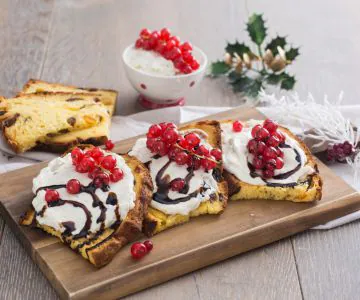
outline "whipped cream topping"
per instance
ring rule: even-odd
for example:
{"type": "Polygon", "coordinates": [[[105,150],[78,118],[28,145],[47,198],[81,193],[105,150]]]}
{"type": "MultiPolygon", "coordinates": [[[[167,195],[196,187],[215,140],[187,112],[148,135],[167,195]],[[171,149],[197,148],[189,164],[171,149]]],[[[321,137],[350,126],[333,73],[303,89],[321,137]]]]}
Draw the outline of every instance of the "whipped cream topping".
{"type": "Polygon", "coordinates": [[[280,179],[271,178],[264,181],[260,176],[256,177],[251,176],[251,172],[247,163],[252,161],[253,155],[248,152],[247,145],[250,139],[252,139],[251,132],[252,127],[263,122],[264,121],[251,120],[243,124],[244,126],[241,132],[234,132],[232,129],[232,123],[221,123],[222,135],[223,165],[226,170],[236,176],[240,180],[247,183],[255,185],[278,184],[293,184],[305,179],[309,174],[313,174],[315,171],[311,166],[307,165],[307,158],[305,153],[297,141],[292,138],[283,131],[282,132],[285,136],[285,145],[291,146],[287,148],[280,148],[284,153],[284,165],[282,169],[275,169],[275,176],[281,175],[297,168],[299,164],[301,164],[300,168],[288,177],[280,179]]]}
{"type": "Polygon", "coordinates": [[[128,51],[126,59],[129,65],[130,65],[136,69],[141,70],[149,74],[154,75],[160,75],[169,76],[176,75],[176,70],[172,61],[166,59],[159,54],[154,51],[149,51],[141,49],[132,48],[128,51]]]}
{"type": "Polygon", "coordinates": [[[48,166],[41,170],[39,175],[33,179],[33,192],[35,196],[32,203],[36,213],[36,219],[40,224],[49,226],[63,233],[66,229],[74,236],[79,234],[85,227],[89,227],[86,233],[95,233],[102,229],[110,227],[118,221],[123,220],[129,211],[135,206],[134,177],[131,170],[126,164],[124,159],[120,156],[113,153],[107,152],[104,154],[114,156],[117,161],[117,167],[123,171],[124,175],[123,179],[117,182],[110,182],[108,191],[104,191],[98,187],[95,191],[95,198],[101,202],[96,204],[91,194],[83,192],[76,194],[69,194],[64,186],[71,179],[78,179],[83,186],[88,186],[92,180],[88,178],[87,173],[78,173],[72,164],[71,153],[68,154],[63,157],[59,157],[51,161],[48,166]],[[46,190],[40,188],[58,186],[53,188],[59,192],[62,205],[52,205],[47,203],[45,199],[46,190]],[[106,201],[115,196],[116,195],[117,201],[106,201]]]}
{"type": "MultiPolygon", "coordinates": [[[[195,170],[189,182],[189,191],[185,194],[170,190],[167,198],[174,200],[174,204],[168,203],[161,203],[153,198],[150,205],[155,208],[167,214],[173,215],[174,214],[188,215],[193,210],[199,207],[201,202],[209,200],[210,195],[211,195],[217,191],[217,183],[213,176],[213,170],[207,172],[201,168],[199,170],[195,170]],[[186,201],[180,202],[176,200],[187,196],[190,198],[186,201]],[[200,189],[202,189],[202,191],[198,193],[195,192],[200,189]],[[195,194],[195,197],[190,195],[195,194]]],[[[154,187],[154,194],[159,190],[156,182],[156,178],[160,170],[168,163],[169,163],[163,175],[163,177],[169,176],[169,181],[178,178],[184,179],[189,173],[187,166],[180,166],[173,162],[169,162],[168,156],[164,156],[159,158],[155,158],[153,153],[146,147],[146,138],[140,138],[129,153],[129,154],[134,156],[144,163],[148,164],[154,187]]],[[[208,135],[203,131],[195,129],[194,132],[198,133],[201,139],[201,144],[210,147],[210,146],[204,139],[208,135]]]]}

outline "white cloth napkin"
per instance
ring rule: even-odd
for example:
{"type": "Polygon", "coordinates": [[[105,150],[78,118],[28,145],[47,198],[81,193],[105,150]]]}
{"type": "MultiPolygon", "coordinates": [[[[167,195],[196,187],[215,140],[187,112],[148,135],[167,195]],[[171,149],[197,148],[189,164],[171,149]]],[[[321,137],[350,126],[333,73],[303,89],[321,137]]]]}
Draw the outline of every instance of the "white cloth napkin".
{"type": "MultiPolygon", "coordinates": [[[[119,116],[114,116],[112,120],[111,133],[111,140],[118,141],[135,136],[146,133],[150,124],[162,122],[173,122],[178,124],[230,109],[229,107],[208,107],[186,106],[184,107],[175,107],[149,111],[139,113],[125,117],[119,116]]],[[[0,151],[3,153],[0,157],[0,173],[6,172],[15,169],[30,165],[38,161],[48,160],[57,156],[51,153],[31,151],[17,156],[9,147],[3,139],[0,139],[0,151]]],[[[360,184],[354,182],[352,169],[347,165],[341,164],[335,164],[330,166],[334,171],[338,175],[360,192],[360,184]]],[[[360,218],[360,210],[344,217],[332,221],[323,225],[315,227],[315,229],[328,229],[336,227],[360,218]]],[[[344,113],[348,118],[357,117],[360,113],[360,105],[358,106],[344,107],[344,113]]],[[[266,115],[270,117],[276,116],[276,111],[268,107],[264,108],[257,108],[266,115]]],[[[296,132],[300,132],[298,128],[290,128],[296,132]]]]}

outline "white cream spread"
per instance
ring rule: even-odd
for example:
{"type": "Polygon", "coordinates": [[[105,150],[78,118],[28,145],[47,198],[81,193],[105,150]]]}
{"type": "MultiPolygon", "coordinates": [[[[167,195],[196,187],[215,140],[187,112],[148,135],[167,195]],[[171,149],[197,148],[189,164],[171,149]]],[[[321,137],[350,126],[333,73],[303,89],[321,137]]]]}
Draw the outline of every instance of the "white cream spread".
{"type": "Polygon", "coordinates": [[[286,138],[285,143],[291,147],[281,149],[284,153],[284,164],[283,168],[275,171],[275,176],[282,174],[295,169],[299,163],[296,159],[296,154],[294,149],[299,153],[301,166],[298,170],[288,177],[283,179],[267,179],[267,183],[260,177],[252,177],[248,166],[248,162],[251,162],[253,156],[247,151],[247,145],[250,139],[252,139],[251,132],[252,127],[262,122],[263,121],[249,120],[244,126],[241,132],[234,132],[232,129],[232,123],[225,123],[221,124],[222,134],[223,165],[226,170],[234,175],[243,182],[256,185],[265,185],[268,183],[277,183],[284,184],[295,183],[306,178],[306,176],[315,172],[315,171],[311,166],[307,165],[307,159],[306,155],[297,141],[293,139],[283,131],[286,138]]]}
{"type": "MultiPolygon", "coordinates": [[[[36,195],[32,202],[32,204],[37,214],[36,219],[40,224],[49,226],[63,233],[65,229],[63,222],[72,222],[74,225],[74,230],[70,233],[73,235],[79,234],[84,227],[87,219],[86,213],[83,208],[67,203],[60,206],[49,206],[45,199],[45,190],[36,191],[42,187],[65,184],[71,179],[78,179],[83,186],[87,186],[92,180],[88,178],[87,173],[77,173],[72,163],[71,154],[69,153],[63,157],[59,157],[51,161],[48,166],[41,170],[39,175],[33,179],[33,193],[36,195]]],[[[69,194],[65,188],[60,188],[56,189],[60,195],[60,199],[74,201],[85,206],[91,215],[91,225],[88,233],[94,233],[100,230],[102,223],[107,228],[114,224],[117,220],[117,213],[122,221],[129,211],[135,206],[134,177],[131,170],[126,164],[123,158],[115,153],[104,153],[112,155],[117,159],[117,167],[123,171],[124,175],[123,179],[115,183],[110,181],[109,187],[109,191],[104,192],[100,188],[96,189],[95,193],[99,200],[103,203],[106,208],[104,222],[98,222],[97,221],[102,211],[99,206],[93,207],[93,199],[91,195],[83,192],[78,194],[69,194]],[[110,192],[115,193],[118,201],[116,205],[105,203],[110,192]]]]}
{"type": "Polygon", "coordinates": [[[159,54],[154,51],[149,51],[141,49],[131,48],[128,52],[126,58],[127,63],[136,69],[140,70],[152,75],[160,75],[169,76],[176,75],[176,70],[172,61],[166,59],[159,54]]]}
{"type": "MultiPolygon", "coordinates": [[[[177,199],[188,195],[205,186],[207,188],[201,193],[197,193],[196,197],[192,197],[187,201],[174,204],[165,204],[152,200],[150,205],[155,208],[167,214],[173,215],[174,214],[188,215],[193,210],[199,207],[201,202],[209,200],[210,195],[217,191],[217,183],[213,176],[213,171],[206,172],[202,168],[194,171],[194,176],[190,179],[188,193],[184,194],[170,190],[168,197],[171,199],[177,199]]],[[[140,138],[136,143],[129,154],[134,156],[144,163],[149,163],[149,167],[154,187],[154,194],[158,189],[155,178],[159,171],[170,159],[166,156],[155,159],[153,158],[154,154],[146,147],[146,138],[140,138]]],[[[178,178],[184,179],[188,173],[187,166],[178,166],[175,162],[171,162],[164,174],[164,176],[168,175],[171,180],[178,178]]],[[[194,130],[201,136],[205,137],[208,135],[204,132],[199,130],[194,130]]],[[[202,138],[201,144],[210,147],[202,138]]]]}

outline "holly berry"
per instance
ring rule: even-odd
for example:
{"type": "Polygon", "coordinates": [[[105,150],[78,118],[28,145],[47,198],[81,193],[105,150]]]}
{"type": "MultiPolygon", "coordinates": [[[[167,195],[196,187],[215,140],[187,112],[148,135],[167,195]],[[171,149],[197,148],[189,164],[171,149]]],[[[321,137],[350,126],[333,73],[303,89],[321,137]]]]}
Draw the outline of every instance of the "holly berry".
{"type": "Polygon", "coordinates": [[[111,171],[115,168],[116,164],[116,158],[111,155],[106,155],[101,161],[101,166],[105,169],[111,171]]]}
{"type": "Polygon", "coordinates": [[[78,179],[72,179],[68,181],[66,185],[66,189],[69,194],[77,194],[79,193],[81,189],[81,185],[78,179]]]}
{"type": "Polygon", "coordinates": [[[241,132],[243,128],[243,124],[239,121],[234,121],[232,125],[232,128],[234,132],[241,132]]]}
{"type": "Polygon", "coordinates": [[[84,153],[80,148],[76,147],[71,151],[71,156],[73,164],[75,165],[79,163],[82,159],[84,157],[84,153]]]}
{"type": "Polygon", "coordinates": [[[160,125],[155,124],[151,126],[150,127],[148,131],[148,137],[153,138],[159,137],[162,133],[163,130],[160,125]]]}
{"type": "Polygon", "coordinates": [[[118,168],[114,168],[109,176],[111,181],[113,182],[117,182],[123,179],[124,175],[123,171],[122,170],[118,168]]]}
{"type": "Polygon", "coordinates": [[[220,149],[212,149],[210,153],[211,153],[211,154],[215,159],[219,161],[220,160],[222,159],[222,153],[220,149]]]}
{"type": "Polygon", "coordinates": [[[47,189],[45,193],[45,199],[47,203],[50,203],[56,201],[60,199],[60,195],[59,195],[58,191],[50,189],[47,189]]]}
{"type": "Polygon", "coordinates": [[[263,123],[263,127],[266,129],[271,133],[275,132],[277,130],[278,126],[276,123],[269,119],[266,119],[263,123]]]}
{"type": "Polygon", "coordinates": [[[189,158],[189,155],[185,152],[184,151],[177,153],[175,156],[175,161],[178,165],[182,165],[186,164],[189,158]]]}
{"type": "Polygon", "coordinates": [[[93,170],[94,169],[96,164],[95,160],[91,157],[90,156],[86,156],[80,161],[79,166],[79,167],[82,171],[87,172],[89,172],[93,170]]]}
{"type": "Polygon", "coordinates": [[[131,247],[131,254],[134,259],[140,259],[146,255],[148,251],[146,245],[145,247],[144,243],[139,242],[135,242],[131,247]]]}
{"type": "Polygon", "coordinates": [[[147,249],[148,253],[149,252],[153,249],[153,243],[149,240],[145,240],[147,241],[143,241],[145,242],[143,243],[147,249]]]}
{"type": "Polygon", "coordinates": [[[193,148],[194,147],[198,146],[200,142],[201,141],[199,136],[195,133],[190,133],[186,135],[185,138],[189,146],[193,148]]]}
{"type": "Polygon", "coordinates": [[[115,145],[114,144],[112,141],[113,140],[107,140],[107,142],[105,144],[106,150],[110,150],[109,151],[113,149],[115,145]]]}
{"type": "Polygon", "coordinates": [[[177,179],[172,180],[170,184],[172,190],[174,191],[178,191],[178,192],[180,191],[184,188],[185,184],[185,183],[184,179],[179,178],[175,178],[177,179]]]}
{"type": "Polygon", "coordinates": [[[99,172],[94,179],[93,182],[96,187],[99,188],[103,187],[105,185],[109,185],[110,179],[109,175],[103,172],[99,172]]]}

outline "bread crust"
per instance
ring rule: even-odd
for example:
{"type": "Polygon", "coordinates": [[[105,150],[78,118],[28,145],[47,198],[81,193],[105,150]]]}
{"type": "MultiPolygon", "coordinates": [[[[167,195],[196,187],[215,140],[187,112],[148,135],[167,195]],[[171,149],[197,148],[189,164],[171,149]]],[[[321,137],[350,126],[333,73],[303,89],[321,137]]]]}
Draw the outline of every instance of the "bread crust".
{"type": "Polygon", "coordinates": [[[101,267],[109,263],[115,255],[123,246],[137,238],[141,234],[143,221],[145,215],[151,198],[153,187],[150,175],[145,165],[134,157],[125,154],[121,155],[134,174],[134,190],[136,194],[135,207],[129,211],[125,219],[115,228],[106,228],[103,232],[95,234],[88,238],[83,238],[75,240],[62,236],[61,233],[48,226],[40,225],[36,221],[34,208],[31,206],[29,210],[21,217],[19,223],[26,226],[33,225],[59,238],[65,244],[69,245],[70,248],[79,253],[86,259],[87,259],[96,267],[101,267]]]}
{"type": "MultiPolygon", "coordinates": [[[[217,171],[219,175],[218,182],[218,191],[214,199],[212,199],[202,202],[198,208],[190,212],[190,214],[185,216],[180,214],[168,215],[154,208],[150,207],[144,221],[143,229],[144,235],[151,236],[169,228],[189,221],[191,217],[194,217],[205,214],[221,214],[227,206],[228,194],[228,189],[227,184],[222,175],[223,168],[221,163],[217,171]]],[[[198,122],[195,122],[179,128],[182,131],[200,129],[208,134],[207,142],[213,147],[221,149],[221,129],[218,121],[202,121],[198,122]]]]}
{"type": "MultiPolygon", "coordinates": [[[[241,181],[234,175],[226,170],[224,170],[224,177],[228,184],[230,200],[260,199],[279,200],[286,200],[294,202],[309,202],[321,200],[322,196],[322,179],[319,174],[317,163],[305,143],[295,135],[288,129],[279,125],[279,129],[284,132],[299,143],[307,158],[308,162],[307,164],[314,168],[316,173],[307,176],[307,180],[294,187],[275,187],[254,185],[241,181]]],[[[234,122],[231,120],[226,120],[221,123],[227,123],[234,122]]]]}

